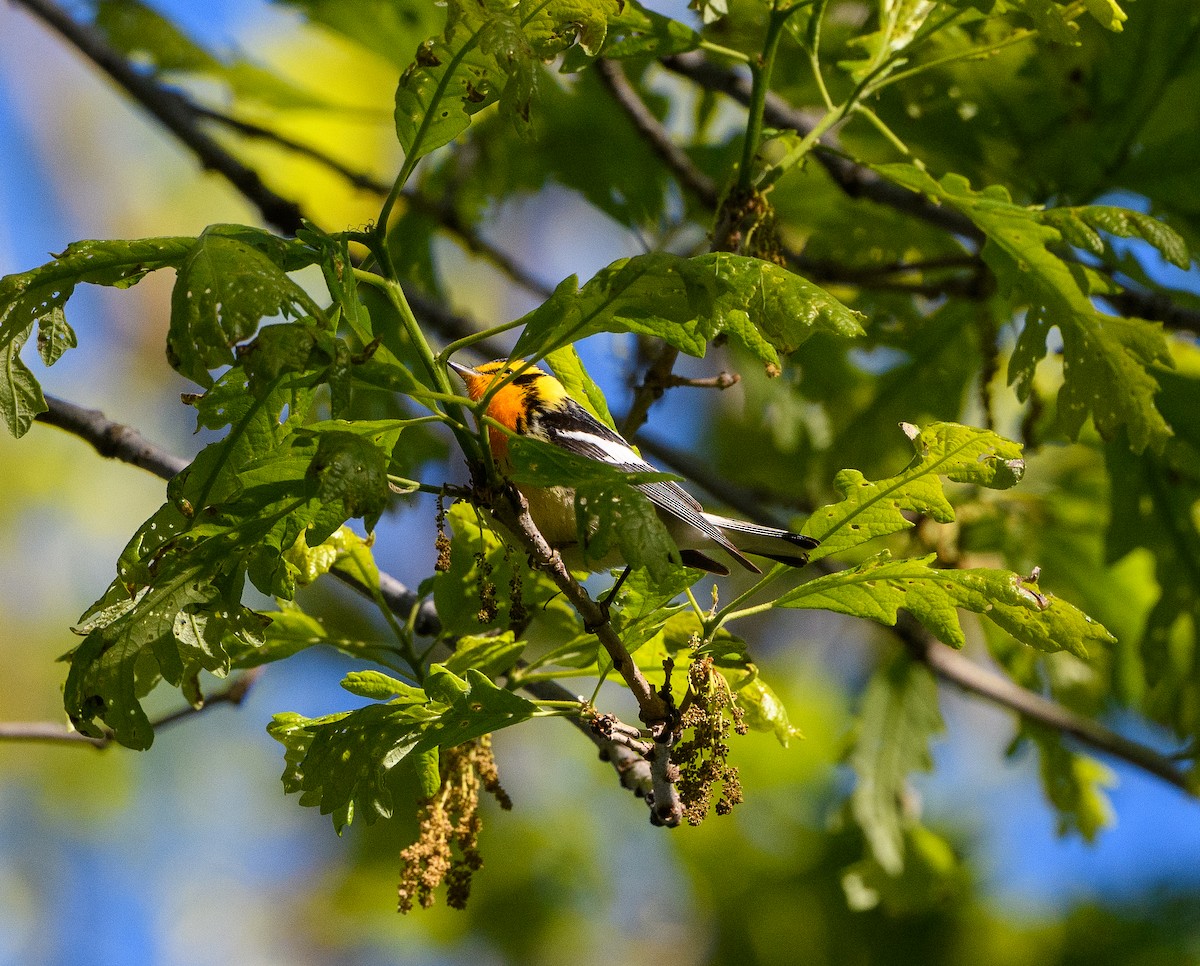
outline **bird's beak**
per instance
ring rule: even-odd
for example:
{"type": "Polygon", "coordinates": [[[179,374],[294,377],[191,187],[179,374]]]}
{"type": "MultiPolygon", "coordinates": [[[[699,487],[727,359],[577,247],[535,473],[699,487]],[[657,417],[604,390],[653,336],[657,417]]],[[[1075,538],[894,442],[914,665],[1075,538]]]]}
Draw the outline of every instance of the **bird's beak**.
{"type": "Polygon", "coordinates": [[[447,365],[457,373],[461,377],[465,380],[469,377],[476,377],[480,374],[470,367],[457,363],[453,361],[447,360],[447,365]]]}

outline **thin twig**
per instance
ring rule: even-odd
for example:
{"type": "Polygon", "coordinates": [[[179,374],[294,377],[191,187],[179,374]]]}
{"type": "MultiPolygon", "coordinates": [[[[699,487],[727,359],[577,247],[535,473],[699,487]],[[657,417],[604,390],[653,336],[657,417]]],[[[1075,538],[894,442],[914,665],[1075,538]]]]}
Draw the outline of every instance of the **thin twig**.
{"type": "Polygon", "coordinates": [[[628,80],[621,65],[616,61],[601,58],[593,67],[598,77],[627,115],[644,139],[675,174],[681,186],[692,192],[706,207],[716,209],[721,196],[716,182],[694,164],[685,152],[674,141],[628,80]]]}
{"type": "Polygon", "coordinates": [[[664,388],[684,387],[697,388],[711,388],[721,390],[725,390],[739,383],[741,378],[739,374],[727,372],[723,370],[716,376],[703,378],[685,377],[672,373],[665,382],[664,388]]]}
{"type": "Polygon", "coordinates": [[[277,194],[265,185],[258,173],[238,160],[201,127],[196,116],[181,96],[152,77],[138,72],[120,53],[110,46],[100,31],[76,20],[51,0],[13,0],[54,30],[110,77],[183,143],[187,146],[205,168],[219,173],[258,209],[265,222],[285,234],[293,234],[302,227],[302,211],[296,203],[277,194]]]}
{"type": "MultiPolygon", "coordinates": [[[[83,735],[66,725],[55,722],[0,722],[0,741],[13,742],[43,742],[93,747],[102,750],[114,743],[110,734],[95,738],[83,735]]],[[[200,705],[189,705],[163,716],[151,723],[154,732],[182,721],[220,704],[240,705],[263,672],[262,666],[248,670],[230,680],[226,686],[206,696],[200,705]]]]}

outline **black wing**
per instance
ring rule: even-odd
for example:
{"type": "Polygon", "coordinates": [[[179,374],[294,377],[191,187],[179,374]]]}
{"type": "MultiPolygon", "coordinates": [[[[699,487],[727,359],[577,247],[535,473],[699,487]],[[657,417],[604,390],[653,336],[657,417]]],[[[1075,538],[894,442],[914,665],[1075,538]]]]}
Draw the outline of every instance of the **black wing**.
{"type": "MultiPolygon", "coordinates": [[[[538,421],[540,427],[555,444],[570,452],[614,466],[627,472],[661,472],[641,458],[619,434],[598,420],[575,401],[568,399],[562,407],[541,415],[538,421]]],[[[740,563],[755,572],[760,572],[729,540],[720,528],[706,518],[699,502],[673,480],[638,484],[639,489],[658,507],[680,521],[692,527],[720,546],[740,563]]]]}

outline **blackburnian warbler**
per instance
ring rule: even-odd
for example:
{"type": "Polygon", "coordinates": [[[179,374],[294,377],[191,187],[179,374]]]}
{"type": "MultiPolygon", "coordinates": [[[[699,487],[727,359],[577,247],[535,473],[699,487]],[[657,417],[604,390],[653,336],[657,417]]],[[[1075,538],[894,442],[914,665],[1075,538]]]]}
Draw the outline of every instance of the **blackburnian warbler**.
{"type": "MultiPolygon", "coordinates": [[[[536,367],[528,367],[491,396],[486,414],[515,435],[536,438],[578,455],[614,466],[628,472],[659,472],[636,453],[627,441],[576,402],[558,379],[536,367]]],[[[752,573],[762,572],[745,554],[751,554],[795,566],[804,566],[809,558],[805,552],[819,545],[813,537],[708,513],[688,492],[671,480],[637,485],[655,506],[669,534],[679,547],[683,564],[719,575],[729,575],[729,568],[709,554],[719,548],[752,573]]],[[[549,544],[562,553],[572,568],[580,561],[576,520],[573,488],[560,486],[538,488],[518,486],[529,505],[531,518],[549,544]]],[[[448,363],[464,380],[470,399],[479,401],[494,383],[512,376],[523,364],[497,360],[474,368],[448,363]]],[[[502,465],[506,462],[507,434],[493,427],[489,432],[493,452],[502,465]]],[[[590,560],[586,569],[599,569],[612,564],[590,560]]]]}

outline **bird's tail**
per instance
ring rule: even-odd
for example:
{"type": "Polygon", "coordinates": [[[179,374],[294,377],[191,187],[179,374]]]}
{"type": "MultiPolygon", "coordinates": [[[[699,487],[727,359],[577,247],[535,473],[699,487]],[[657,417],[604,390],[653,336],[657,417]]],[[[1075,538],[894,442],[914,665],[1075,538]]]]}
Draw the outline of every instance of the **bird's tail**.
{"type": "Polygon", "coordinates": [[[812,537],[782,529],[724,517],[710,513],[703,513],[709,521],[727,534],[739,550],[792,566],[801,567],[808,563],[808,551],[814,549],[819,545],[819,541],[812,537]]]}

